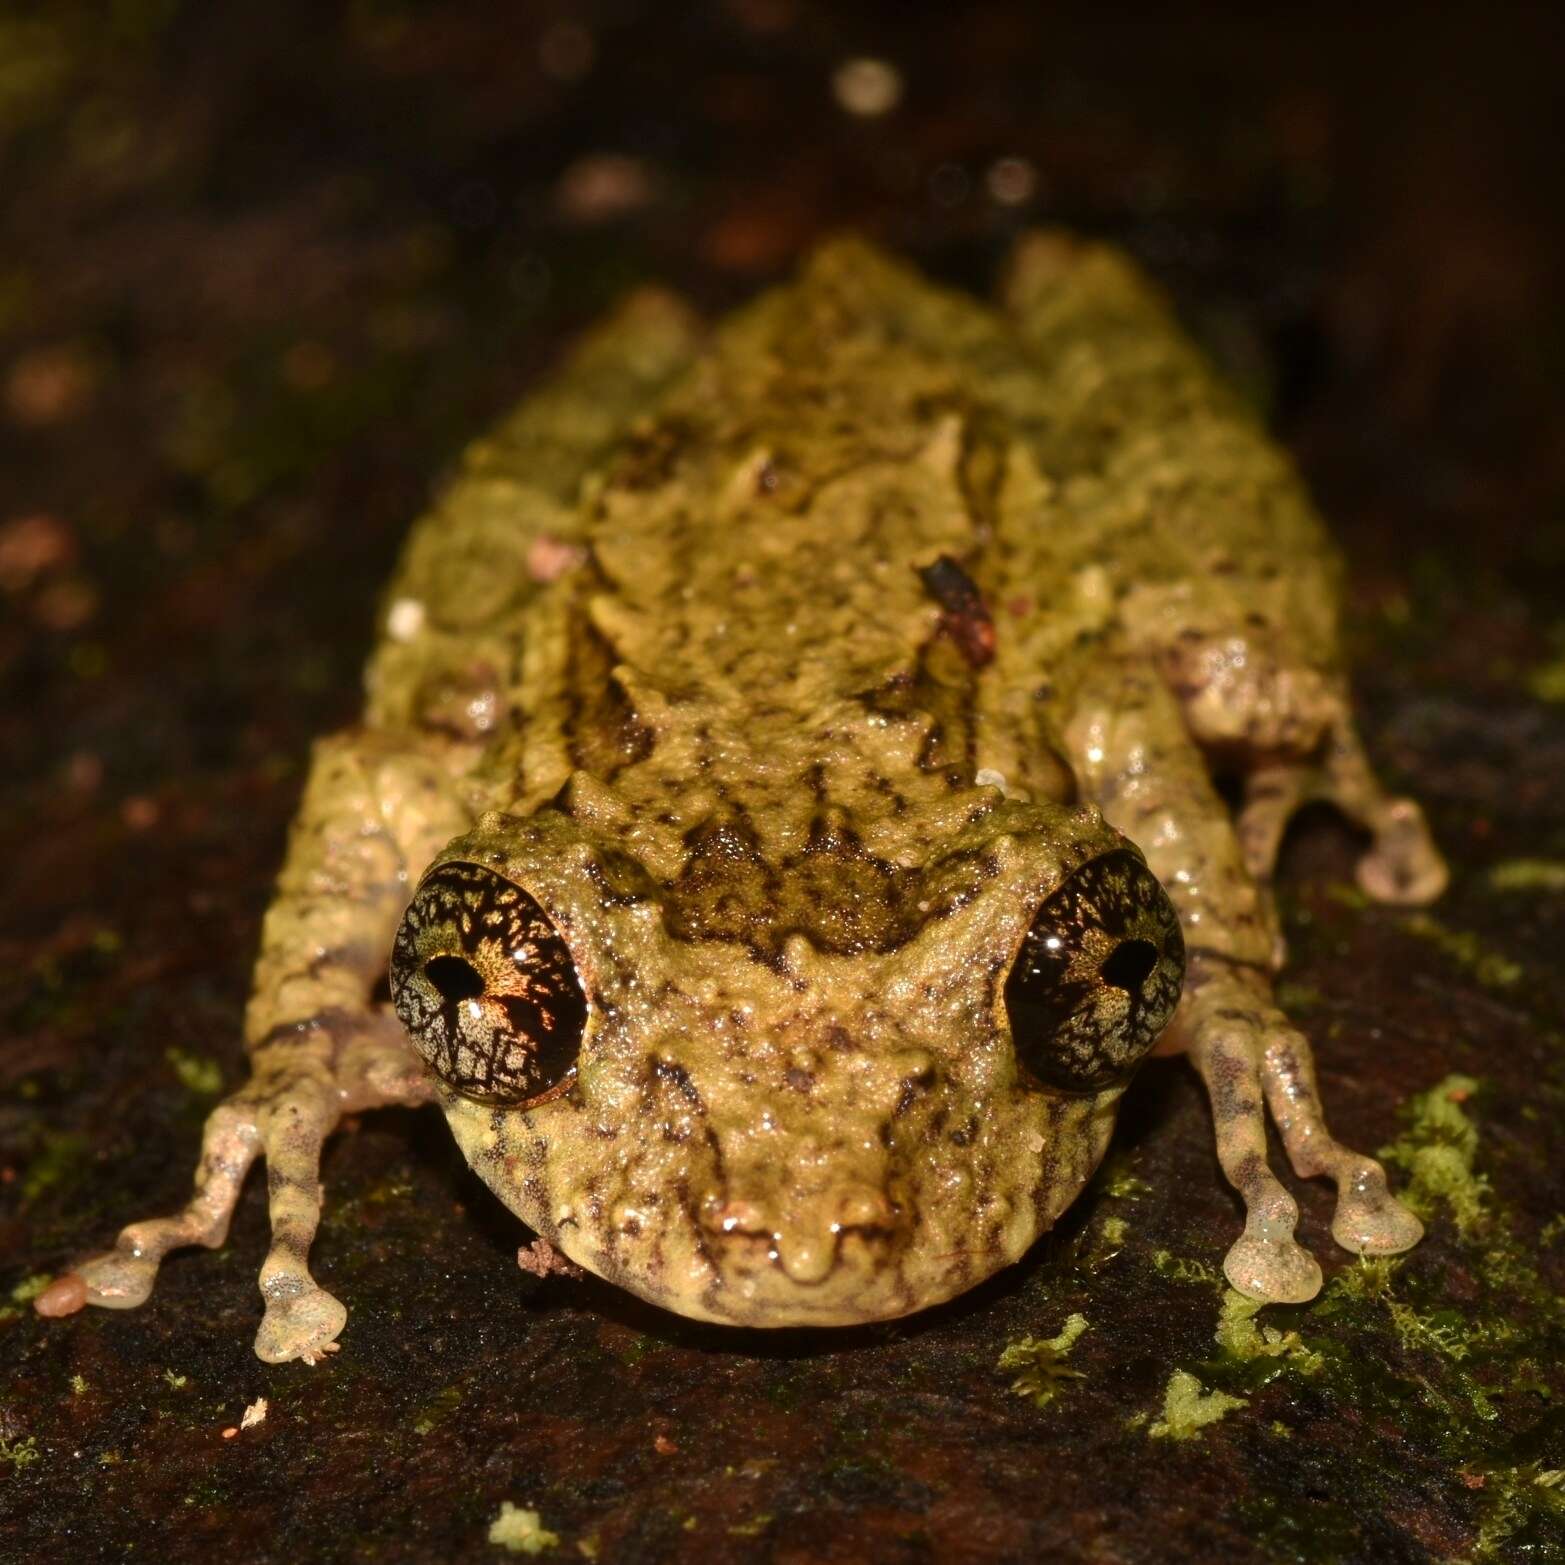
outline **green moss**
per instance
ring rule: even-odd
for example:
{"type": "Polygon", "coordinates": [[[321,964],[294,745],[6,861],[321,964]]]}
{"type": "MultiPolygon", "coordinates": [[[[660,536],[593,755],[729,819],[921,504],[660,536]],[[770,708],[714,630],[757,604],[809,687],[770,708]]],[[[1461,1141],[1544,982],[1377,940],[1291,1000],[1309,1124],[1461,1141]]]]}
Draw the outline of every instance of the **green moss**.
{"type": "Polygon", "coordinates": [[[1082,1372],[1067,1367],[1063,1361],[1075,1343],[1088,1328],[1088,1321],[1079,1313],[1068,1317],[1061,1332],[1051,1339],[1038,1339],[1028,1336],[1008,1344],[996,1362],[996,1369],[1001,1373],[1014,1375],[1010,1389],[1014,1394],[1030,1399],[1036,1407],[1043,1408],[1053,1401],[1066,1380],[1086,1378],[1082,1372]]]}
{"type": "Polygon", "coordinates": [[[1275,997],[1279,1006],[1291,1014],[1303,1014],[1319,1008],[1324,997],[1319,989],[1309,985],[1283,979],[1275,987],[1275,997]]]}
{"type": "Polygon", "coordinates": [[[759,1537],[770,1525],[774,1518],[773,1513],[767,1512],[760,1512],[748,1522],[732,1525],[726,1530],[730,1536],[745,1538],[759,1537]]]}
{"type": "Polygon", "coordinates": [[[1423,1347],[1443,1354],[1453,1359],[1462,1359],[1468,1355],[1469,1349],[1463,1338],[1462,1318],[1454,1312],[1446,1312],[1442,1315],[1419,1312],[1412,1306],[1401,1301],[1387,1298],[1386,1307],[1399,1340],[1408,1349],[1423,1347]]]}
{"type": "Polygon", "coordinates": [[[1553,703],[1565,703],[1565,655],[1561,655],[1535,667],[1528,678],[1528,686],[1534,696],[1541,700],[1553,703]]]}
{"type": "Polygon", "coordinates": [[[464,1394],[459,1385],[447,1385],[415,1411],[412,1427],[414,1433],[420,1436],[428,1435],[455,1410],[462,1405],[464,1394]]]}
{"type": "Polygon", "coordinates": [[[1408,932],[1434,945],[1440,952],[1472,975],[1485,987],[1507,989],[1518,983],[1525,973],[1521,964],[1487,949],[1477,935],[1470,931],[1453,930],[1429,913],[1419,912],[1405,916],[1401,926],[1408,932]]]}
{"type": "Polygon", "coordinates": [[[41,1147],[32,1157],[21,1180],[20,1192],[23,1203],[29,1203],[49,1189],[72,1182],[85,1169],[87,1157],[87,1139],[80,1134],[64,1132],[48,1132],[43,1138],[41,1147]]]}
{"type": "Polygon", "coordinates": [[[1558,1529],[1565,1520],[1565,1469],[1543,1469],[1538,1462],[1492,1470],[1482,1474],[1486,1502],[1472,1553],[1475,1560],[1557,1559],[1562,1556],[1551,1547],[1559,1535],[1558,1529]]]}
{"type": "Polygon", "coordinates": [[[38,1449],[36,1437],[29,1436],[13,1441],[0,1436],[0,1463],[9,1463],[13,1469],[18,1471],[39,1459],[43,1453],[38,1449]]]}
{"type": "MultiPolygon", "coordinates": [[[[1565,1523],[1557,1454],[1565,1440],[1565,1305],[1539,1272],[1539,1245],[1496,1198],[1483,1174],[1478,1082],[1454,1074],[1408,1102],[1405,1131],[1384,1155],[1410,1174],[1412,1204],[1431,1216],[1448,1209],[1455,1220],[1454,1258],[1446,1262],[1434,1247],[1419,1247],[1405,1257],[1362,1259],[1336,1276],[1307,1316],[1318,1324],[1309,1344],[1323,1360],[1311,1383],[1366,1424],[1393,1421],[1409,1451],[1445,1466],[1453,1494],[1466,1497],[1471,1538],[1459,1558],[1476,1560],[1565,1559],[1565,1523]]],[[[1306,1559],[1330,1559],[1313,1525],[1300,1532],[1296,1517],[1260,1501],[1246,1512],[1259,1537],[1278,1551],[1306,1559]]],[[[1364,1463],[1351,1459],[1337,1481],[1357,1484],[1364,1463]]]]}
{"type": "Polygon", "coordinates": [[[1504,861],[1493,866],[1488,873],[1488,883],[1492,889],[1503,892],[1526,891],[1565,892],[1565,861],[1523,858],[1504,861]]]}
{"type": "Polygon", "coordinates": [[[501,1505],[499,1514],[490,1526],[487,1536],[490,1543],[514,1553],[536,1555],[560,1545],[560,1537],[542,1525],[539,1513],[535,1510],[518,1507],[506,1500],[501,1505]]]}
{"type": "Polygon", "coordinates": [[[1326,894],[1332,901],[1356,911],[1365,911],[1373,905],[1368,895],[1355,885],[1344,882],[1335,882],[1327,887],[1326,894]]]}
{"type": "Polygon", "coordinates": [[[1402,1135],[1379,1153],[1386,1162],[1405,1171],[1409,1177],[1402,1199],[1422,1217],[1432,1217],[1443,1207],[1448,1209],[1462,1237],[1470,1239],[1482,1231],[1486,1222],[1489,1185],[1486,1177],[1473,1171],[1478,1144],[1477,1128],[1462,1106],[1479,1088],[1477,1080],[1455,1073],[1413,1098],[1404,1111],[1409,1123],[1402,1135]]]}
{"type": "Polygon", "coordinates": [[[16,1304],[25,1304],[30,1302],[41,1294],[48,1286],[52,1280],[51,1275],[46,1273],[29,1275],[11,1289],[10,1297],[16,1304]]]}
{"type": "Polygon", "coordinates": [[[1167,1250],[1158,1250],[1153,1257],[1153,1265],[1161,1275],[1176,1281],[1208,1285],[1219,1288],[1225,1286],[1223,1278],[1219,1272],[1202,1261],[1175,1256],[1167,1250]]]}
{"type": "Polygon", "coordinates": [[[1256,1318],[1265,1305],[1230,1288],[1225,1293],[1214,1340],[1222,1351],[1241,1363],[1269,1360],[1284,1361],[1301,1374],[1314,1375],[1325,1363],[1321,1354],[1307,1346],[1297,1331],[1259,1322],[1256,1318]]]}
{"type": "Polygon", "coordinates": [[[1123,1153],[1114,1152],[1106,1158],[1100,1169],[1095,1182],[1099,1191],[1105,1196],[1114,1199],[1135,1200],[1150,1192],[1151,1186],[1132,1171],[1128,1158],[1123,1153]]]}
{"type": "Polygon", "coordinates": [[[1162,1418],[1148,1428],[1149,1437],[1182,1441],[1196,1438],[1205,1427],[1222,1419],[1230,1412],[1247,1404],[1248,1398],[1233,1396],[1219,1390],[1208,1391],[1195,1376],[1186,1371],[1177,1370],[1172,1375],[1165,1390],[1162,1418]]]}
{"type": "Polygon", "coordinates": [[[217,1061],[209,1057],[192,1054],[175,1047],[165,1050],[165,1058],[180,1082],[187,1090],[204,1097],[214,1096],[221,1092],[223,1085],[222,1070],[217,1061]]]}
{"type": "Polygon", "coordinates": [[[1378,1300],[1390,1293],[1395,1272],[1402,1264],[1401,1257],[1385,1256],[1369,1256],[1360,1254],[1354,1265],[1341,1272],[1331,1282],[1326,1291],[1326,1299],[1338,1298],[1371,1301],[1378,1300]]]}

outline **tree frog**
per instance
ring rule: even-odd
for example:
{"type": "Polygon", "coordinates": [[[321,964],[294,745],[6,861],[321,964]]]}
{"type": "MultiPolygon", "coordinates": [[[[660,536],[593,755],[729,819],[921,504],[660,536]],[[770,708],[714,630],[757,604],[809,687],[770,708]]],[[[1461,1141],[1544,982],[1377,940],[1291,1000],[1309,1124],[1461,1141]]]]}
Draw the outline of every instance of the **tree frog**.
{"type": "Polygon", "coordinates": [[[312,1359],[334,1345],[347,1311],[310,1273],[322,1143],[344,1116],[378,1105],[437,1102],[476,1173],[561,1257],[683,1316],[755,1327],[846,1324],[900,1316],[956,1295],[1020,1257],[1076,1197],[1102,1158],[1126,1084],[1150,1051],[1186,1052],[1209,1091],[1219,1164],[1247,1212],[1224,1267],[1235,1288],[1259,1300],[1308,1300],[1322,1272],[1295,1237],[1296,1205],[1267,1164],[1267,1110],[1297,1173],[1336,1181],[1335,1239],[1356,1252],[1401,1252],[1421,1234],[1374,1161],[1339,1144],[1325,1126],[1308,1045],[1271,994],[1282,951],[1269,883],[1285,823],[1304,800],[1329,799],[1369,834],[1358,880],[1373,899],[1414,904],[1439,894],[1445,873],[1418,807],[1379,786],[1354,729],[1338,640],[1338,561],[1289,461],[1201,359],[1150,282],[1116,249],[1045,231],[1020,242],[995,308],[938,287],[862,240],[829,241],[784,285],[711,328],[666,293],[640,292],[580,344],[551,381],[468,451],[458,477],[412,532],[384,607],[360,724],[319,743],[263,936],[245,1027],[252,1077],[208,1119],[191,1201],[175,1215],[135,1223],[40,1296],[44,1314],[141,1304],[170,1249],[222,1243],[247,1169],[266,1159],[272,1240],[261,1274],[263,1360],[312,1359]]]}

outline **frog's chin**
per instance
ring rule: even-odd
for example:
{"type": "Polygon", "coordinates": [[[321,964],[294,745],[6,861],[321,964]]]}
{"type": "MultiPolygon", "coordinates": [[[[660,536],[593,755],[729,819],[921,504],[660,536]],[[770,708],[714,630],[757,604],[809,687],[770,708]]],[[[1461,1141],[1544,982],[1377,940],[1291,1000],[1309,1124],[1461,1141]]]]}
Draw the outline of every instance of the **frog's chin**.
{"type": "Polygon", "coordinates": [[[850,1189],[774,1225],[721,1229],[722,1213],[741,1203],[729,1200],[706,1212],[706,1222],[671,1224],[648,1246],[603,1245],[589,1229],[567,1223],[550,1236],[553,1243],[584,1268],[651,1303],[692,1319],[753,1328],[846,1327],[899,1318],[945,1302],[1019,1259],[1038,1235],[1038,1210],[1030,1200],[1017,1201],[1007,1220],[991,1225],[983,1245],[934,1218],[918,1217],[911,1206],[886,1202],[883,1219],[846,1224],[828,1219],[828,1214],[867,1205],[862,1189],[850,1189]]]}
{"type": "Polygon", "coordinates": [[[763,1238],[728,1245],[684,1273],[662,1269],[654,1276],[612,1264],[592,1266],[593,1256],[584,1253],[580,1263],[619,1286],[664,1309],[694,1320],[761,1329],[850,1327],[902,1317],[939,1304],[968,1289],[1017,1257],[998,1255],[921,1255],[916,1244],[896,1247],[878,1237],[849,1234],[841,1238],[832,1266],[820,1279],[798,1281],[785,1270],[775,1244],[763,1238]]]}

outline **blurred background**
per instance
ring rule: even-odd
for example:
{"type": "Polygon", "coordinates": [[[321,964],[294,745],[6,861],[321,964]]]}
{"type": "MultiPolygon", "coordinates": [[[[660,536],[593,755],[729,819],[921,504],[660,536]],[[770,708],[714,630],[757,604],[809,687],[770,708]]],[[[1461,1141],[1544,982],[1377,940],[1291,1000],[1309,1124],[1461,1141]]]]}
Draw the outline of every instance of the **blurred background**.
{"type": "MultiPolygon", "coordinates": [[[[567,1540],[602,1541],[606,1558],[753,1558],[1151,1558],[1177,1540],[1185,1557],[1422,1560],[1553,1524],[1459,1472],[1562,1467],[1561,1430],[1513,1395],[1501,1437],[1419,1400],[1435,1369],[1414,1357],[1374,1430],[1342,1422],[1363,1385],[1297,1420],[1293,1453],[1209,1442],[1125,1493],[1125,1420],[1156,1397],[1175,1351],[1210,1351],[1211,1296],[1109,1335],[1132,1285],[1070,1260],[1094,1208],[1018,1274],[928,1325],[855,1338],[850,1350],[725,1344],[589,1287],[519,1308],[513,1233],[425,1117],[386,1115],[332,1151],[325,1258],[356,1311],[340,1365],[262,1375],[249,1351],[263,1206],[252,1189],[228,1253],[176,1264],[151,1311],[42,1330],[24,1307],[38,1272],[183,1191],[202,1113],[240,1076],[238,1023],[258,926],[312,737],[353,718],[376,598],[403,532],[465,443],[533,384],[565,341],[630,285],[656,279],[719,311],[780,276],[827,230],[859,227],[953,283],[983,290],[1029,223],[1066,223],[1124,243],[1173,294],[1187,322],[1297,455],[1349,557],[1355,673],[1377,762],[1424,799],[1459,873],[1438,921],[1419,927],[1345,901],[1354,844],[1332,824],[1298,833],[1285,879],[1295,1014],[1309,1018],[1347,1137],[1374,1146],[1399,1101],[1449,1068],[1490,1072],[1504,1151],[1487,1177],[1541,1233],[1560,1204],[1560,1054],[1565,873],[1565,385],[1558,13],[1548,6],[1258,8],[711,0],[703,4],[61,0],[0,6],[0,1256],[10,1261],[0,1451],[34,1450],[0,1479],[0,1541],[26,1553],[70,1535],[88,1555],[158,1535],[167,1558],[262,1557],[274,1536],[310,1558],[475,1558],[499,1498],[541,1497],[567,1540]],[[1057,1332],[1066,1276],[1101,1333],[1098,1400],[1044,1429],[992,1369],[1008,1331],[1057,1332]],[[281,1417],[217,1478],[210,1434],[264,1383],[281,1417]]],[[[1147,1187],[1144,1248],[1220,1252],[1235,1212],[1212,1167],[1199,1093],[1161,1066],[1127,1106],[1125,1137],[1147,1187]]],[[[1431,1283],[1469,1310],[1483,1290],[1455,1249],[1431,1283]]],[[[1302,1194],[1319,1249],[1330,1204],[1302,1194]]]]}

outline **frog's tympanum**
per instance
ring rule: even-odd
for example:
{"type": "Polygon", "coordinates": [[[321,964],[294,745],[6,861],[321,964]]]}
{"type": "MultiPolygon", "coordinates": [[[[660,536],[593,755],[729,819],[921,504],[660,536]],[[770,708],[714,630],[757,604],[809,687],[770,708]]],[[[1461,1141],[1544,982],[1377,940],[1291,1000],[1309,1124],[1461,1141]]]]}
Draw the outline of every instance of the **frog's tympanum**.
{"type": "Polygon", "coordinates": [[[829,243],[785,286],[710,329],[663,293],[640,293],[578,347],[553,381],[469,451],[456,482],[413,532],[385,605],[362,724],[319,745],[263,938],[246,1025],[253,1076],[209,1118],[192,1201],[175,1216],[136,1223],[42,1295],[45,1313],[142,1303],[171,1248],[222,1243],[246,1169],[266,1158],[272,1234],[257,1351],[265,1360],[311,1358],[334,1342],[347,1312],[309,1273],[322,1142],[344,1116],[381,1104],[438,1101],[470,1166],[554,1251],[641,1297],[693,1318],[760,1327],[855,1323],[898,1316],[949,1298],[1019,1258],[1077,1196],[1102,1157],[1122,1092],[1149,1051],[1186,1051],[1209,1089],[1219,1162],[1248,1215],[1224,1268],[1238,1290],[1264,1300],[1310,1299],[1322,1273],[1293,1237],[1297,1208],[1266,1162],[1265,1104],[1296,1171],[1337,1182],[1336,1240],[1356,1252],[1400,1252],[1421,1234],[1373,1161],[1335,1142],[1324,1123],[1308,1045],[1271,998],[1281,950],[1269,881],[1286,821],[1304,800],[1329,799],[1369,834],[1358,878],[1374,899],[1416,903],[1438,894],[1445,874],[1416,806],[1381,791],[1354,730],[1339,648],[1336,559],[1290,463],[1197,355],[1150,284],[1115,250],[1042,233],[1019,246],[998,311],[937,288],[860,241],[829,243]]]}

